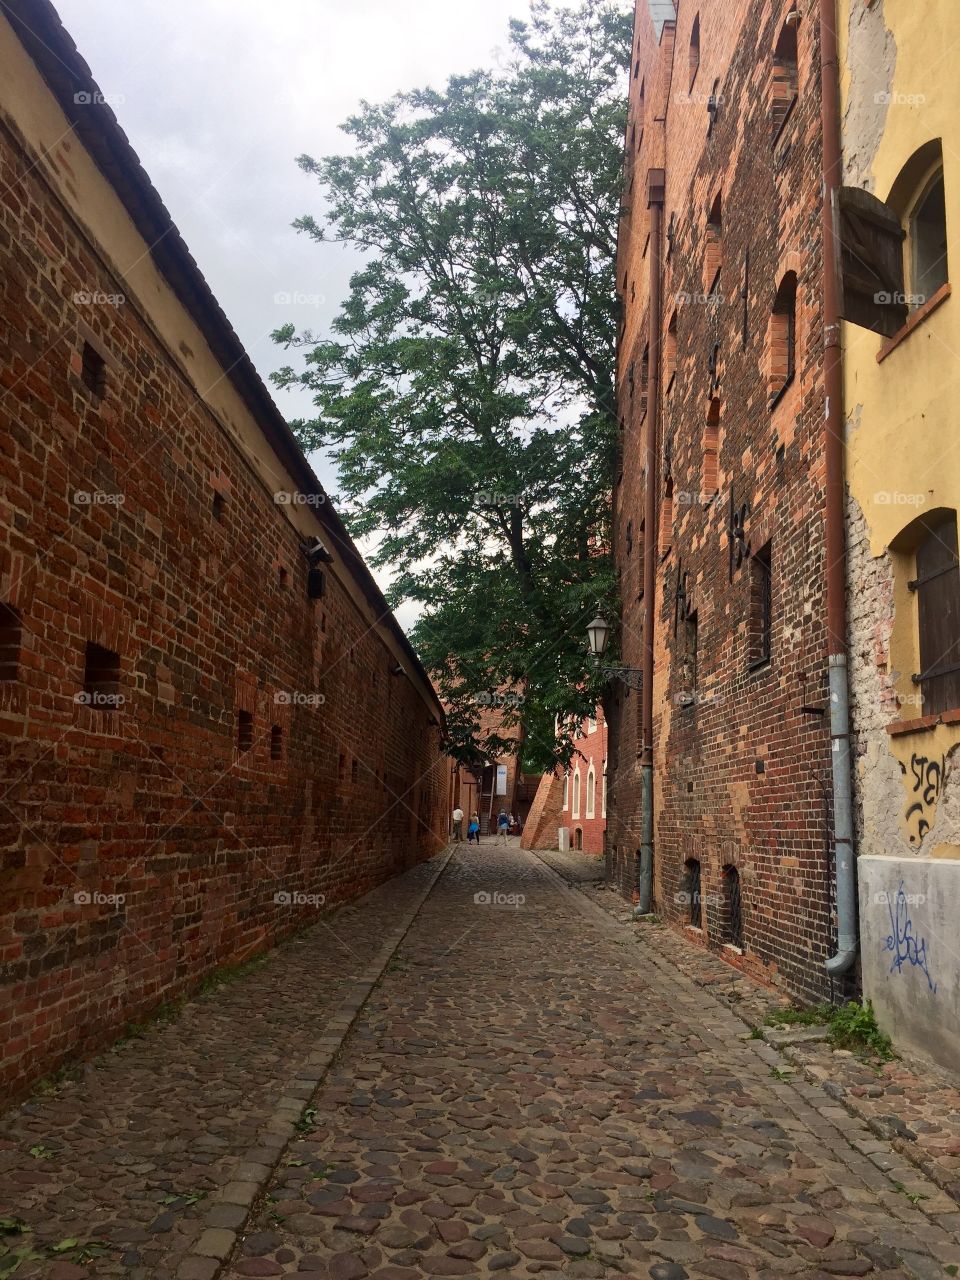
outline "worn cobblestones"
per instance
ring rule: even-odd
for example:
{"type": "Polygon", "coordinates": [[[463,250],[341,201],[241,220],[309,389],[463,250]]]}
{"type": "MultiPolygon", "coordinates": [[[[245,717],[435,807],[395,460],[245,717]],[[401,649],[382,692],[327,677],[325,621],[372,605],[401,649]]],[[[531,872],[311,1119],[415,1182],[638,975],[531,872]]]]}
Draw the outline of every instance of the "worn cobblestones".
{"type": "Polygon", "coordinates": [[[386,939],[404,913],[412,913],[439,867],[436,859],[383,886],[285,944],[233,980],[186,1004],[171,1021],[151,1024],[4,1117],[0,1125],[0,1217],[22,1221],[29,1230],[0,1237],[0,1275],[4,1275],[2,1253],[28,1251],[15,1275],[74,1280],[81,1276],[127,1276],[137,1280],[210,1280],[227,1254],[254,1201],[341,1038],[328,1036],[331,1023],[363,998],[353,984],[364,971],[372,981],[386,939]],[[58,1262],[50,1262],[55,1249],[74,1240],[58,1262]]]}
{"type": "MultiPolygon", "coordinates": [[[[794,1027],[780,1034],[766,1027],[763,1034],[770,1042],[785,1041],[780,1053],[807,1078],[795,1083],[795,1088],[824,1090],[845,1109],[865,1122],[872,1133],[864,1140],[877,1142],[871,1151],[882,1151],[890,1169],[914,1165],[947,1194],[948,1212],[955,1216],[954,1230],[960,1222],[960,1082],[936,1064],[915,1058],[886,1062],[866,1060],[851,1052],[831,1049],[820,1036],[794,1027]],[[903,1159],[889,1153],[891,1146],[903,1159]]],[[[716,956],[659,923],[633,922],[630,906],[604,886],[602,861],[573,852],[538,851],[538,856],[570,883],[577,886],[595,903],[624,923],[629,921],[638,941],[645,947],[652,945],[670,965],[734,1009],[749,1027],[761,1027],[767,1015],[787,1003],[780,993],[762,986],[716,956]]]]}
{"type": "Polygon", "coordinates": [[[296,1274],[303,1280],[417,1280],[425,1276],[539,1275],[734,1280],[865,1275],[892,1279],[956,1274],[960,1255],[953,1202],[814,1081],[778,1077],[779,1050],[748,1036],[739,1017],[623,923],[565,884],[535,856],[491,845],[458,849],[400,942],[435,869],[418,869],[335,922],[350,952],[319,928],[230,986],[188,1007],[175,1022],[101,1060],[78,1080],[8,1117],[0,1185],[39,1238],[106,1239],[111,1247],[99,1258],[27,1261],[19,1274],[72,1280],[101,1275],[187,1280],[296,1274]],[[268,1129],[278,1110],[297,1121],[289,1142],[268,1129]],[[119,1110],[109,1123],[77,1123],[106,1106],[109,1087],[119,1110]],[[195,1205],[161,1202],[189,1185],[207,1192],[195,1205]],[[330,1023],[345,1027],[357,1016],[325,1076],[319,1067],[339,1046],[330,1023]],[[55,1153],[49,1161],[28,1155],[38,1141],[55,1153]],[[388,947],[400,943],[373,990],[388,947]]]}

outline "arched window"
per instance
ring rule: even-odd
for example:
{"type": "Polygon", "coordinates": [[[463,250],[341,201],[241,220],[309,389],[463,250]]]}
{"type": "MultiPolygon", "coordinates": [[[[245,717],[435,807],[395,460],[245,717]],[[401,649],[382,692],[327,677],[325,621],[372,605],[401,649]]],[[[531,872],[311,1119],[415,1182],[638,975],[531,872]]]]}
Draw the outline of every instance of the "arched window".
{"type": "Polygon", "coordinates": [[[907,213],[906,228],[908,305],[912,309],[923,304],[948,281],[946,213],[943,170],[941,164],[927,178],[907,213]]]}
{"type": "Polygon", "coordinates": [[[774,51],[771,81],[771,99],[770,112],[772,139],[776,142],[794,108],[798,95],[797,11],[793,10],[782,28],[774,51]]]}
{"type": "Polygon", "coordinates": [[[711,400],[704,431],[702,453],[702,502],[708,502],[717,492],[719,480],[718,458],[721,403],[718,397],[711,400]]]}
{"type": "Polygon", "coordinates": [[[608,784],[607,771],[607,761],[604,759],[602,774],[601,801],[601,817],[605,819],[607,816],[607,788],[608,784]]]}
{"type": "Polygon", "coordinates": [[[692,88],[700,63],[700,19],[698,13],[694,19],[691,33],[689,49],[689,87],[692,88]]]}
{"type": "Polygon", "coordinates": [[[669,323],[664,344],[664,380],[666,389],[669,393],[676,372],[677,358],[677,314],[675,310],[669,323]]]}
{"type": "Polygon", "coordinates": [[[741,895],[740,880],[737,868],[731,865],[723,867],[722,878],[722,889],[721,937],[725,943],[742,949],[743,941],[741,895]]]}
{"type": "Polygon", "coordinates": [[[708,100],[707,107],[709,119],[708,132],[708,138],[712,133],[713,129],[718,117],[721,102],[720,85],[720,80],[718,78],[714,80],[708,100]]]}
{"type": "Polygon", "coordinates": [[[684,892],[680,899],[688,906],[688,924],[700,929],[702,922],[701,889],[701,865],[698,859],[690,859],[685,862],[684,892]]]}
{"type": "Polygon", "coordinates": [[[569,795],[569,787],[570,777],[569,770],[567,770],[564,775],[562,811],[564,812],[568,809],[569,795]]]}
{"type": "Polygon", "coordinates": [[[668,477],[664,485],[663,496],[661,502],[659,532],[660,549],[661,555],[665,555],[672,545],[673,521],[673,480],[668,477]]]}
{"type": "Polygon", "coordinates": [[[574,771],[573,782],[572,817],[577,820],[580,816],[581,780],[579,766],[574,771]]]}
{"type": "Polygon", "coordinates": [[[649,345],[645,345],[642,357],[640,371],[640,396],[639,413],[641,421],[646,414],[648,402],[649,366],[649,345]]]}
{"type": "Polygon", "coordinates": [[[595,803],[596,781],[593,763],[591,761],[587,776],[586,792],[585,817],[590,819],[595,817],[595,803]]]}
{"type": "Polygon", "coordinates": [[[786,389],[793,381],[796,371],[796,331],[797,277],[795,272],[791,271],[786,273],[780,283],[775,297],[769,326],[768,373],[768,389],[771,408],[777,403],[786,389]]]}
{"type": "Polygon", "coordinates": [[[709,294],[715,292],[719,285],[722,263],[722,198],[719,192],[712,205],[707,219],[704,264],[705,293],[709,294]]]}

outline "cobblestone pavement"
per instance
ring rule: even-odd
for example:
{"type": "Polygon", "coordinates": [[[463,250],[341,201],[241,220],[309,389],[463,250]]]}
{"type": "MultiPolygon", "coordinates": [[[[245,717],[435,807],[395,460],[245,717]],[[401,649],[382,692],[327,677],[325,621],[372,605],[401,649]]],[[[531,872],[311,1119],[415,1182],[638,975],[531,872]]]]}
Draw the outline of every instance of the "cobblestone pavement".
{"type": "MultiPolygon", "coordinates": [[[[762,1033],[772,1042],[781,1044],[786,1059],[853,1113],[863,1118],[875,1136],[888,1140],[897,1152],[905,1156],[960,1203],[960,1091],[957,1078],[930,1061],[898,1060],[890,1062],[864,1060],[856,1054],[831,1049],[815,1032],[801,1029],[774,1031],[767,1028],[762,1033]]],[[[624,924],[629,924],[640,947],[655,950],[661,959],[730,1005],[750,1027],[763,1028],[767,1016],[787,1003],[782,995],[748,978],[717,956],[665,925],[647,921],[633,922],[631,906],[603,884],[603,861],[574,852],[537,851],[539,857],[624,924]]]]}
{"type": "Polygon", "coordinates": [[[530,1275],[740,1278],[794,1276],[940,1277],[960,1268],[957,1206],[817,1085],[783,1075],[780,1053],[750,1033],[728,1007],[676,968],[530,854],[485,842],[478,850],[461,845],[424,901],[435,866],[420,869],[334,923],[357,957],[312,932],[252,974],[189,1008],[179,1021],[106,1059],[71,1088],[16,1114],[8,1131],[16,1174],[32,1173],[16,1209],[39,1234],[106,1238],[122,1246],[91,1262],[40,1263],[53,1280],[126,1273],[138,1280],[205,1280],[298,1273],[302,1280],[417,1280],[422,1276],[530,1275]],[[317,1063],[307,1041],[347,1030],[350,1012],[329,1019],[318,1005],[301,946],[334,969],[327,982],[354,964],[369,979],[387,931],[395,952],[323,1078],[288,1059],[317,1063]],[[299,1079],[295,1135],[243,1169],[236,1153],[263,1135],[263,1120],[293,1074],[299,1079]],[[159,1104],[163,1121],[134,1136],[112,1117],[100,1073],[108,1070],[125,1116],[140,1126],[159,1104]],[[212,1066],[202,1076],[196,1041],[211,1021],[219,1028],[212,1066]],[[160,1204],[167,1189],[182,1193],[202,1177],[209,1195],[196,1205],[160,1204]],[[24,1158],[26,1141],[50,1148],[51,1160],[24,1158]],[[140,1230],[133,1241],[116,1234],[116,1224],[140,1230]],[[233,1144],[228,1151],[204,1144],[209,1135],[233,1144]],[[173,1220],[157,1233],[153,1223],[166,1213],[173,1220]],[[404,920],[386,919],[385,904],[404,920]]]}
{"type": "MultiPolygon", "coordinates": [[[[235,1230],[244,1222],[243,1188],[252,1194],[277,1159],[294,1121],[315,1086],[302,1080],[318,1039],[325,1035],[353,978],[374,958],[398,916],[416,907],[438,867],[429,863],[388,884],[275,950],[261,963],[186,1005],[171,1022],[151,1025],[82,1068],[50,1093],[39,1095],[0,1122],[0,1218],[21,1219],[31,1230],[0,1237],[0,1254],[28,1251],[15,1277],[46,1275],[55,1280],[78,1280],[82,1276],[126,1276],[154,1280],[174,1275],[209,1226],[235,1230]],[[54,1251],[70,1239],[75,1246],[54,1251]]],[[[0,1256],[0,1278],[10,1274],[0,1256]]]]}

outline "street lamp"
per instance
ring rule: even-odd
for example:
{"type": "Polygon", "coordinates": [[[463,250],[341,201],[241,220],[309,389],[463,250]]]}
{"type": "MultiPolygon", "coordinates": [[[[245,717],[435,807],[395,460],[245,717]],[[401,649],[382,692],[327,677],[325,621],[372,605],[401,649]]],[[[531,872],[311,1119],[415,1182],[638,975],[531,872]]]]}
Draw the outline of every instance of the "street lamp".
{"type": "Polygon", "coordinates": [[[595,658],[602,658],[606,650],[609,638],[610,626],[602,616],[598,613],[597,617],[589,624],[587,629],[590,651],[595,658]]]}
{"type": "Polygon", "coordinates": [[[620,666],[610,666],[602,664],[601,660],[606,653],[611,627],[598,611],[597,617],[587,626],[587,631],[590,653],[596,659],[605,678],[618,680],[628,687],[640,691],[642,687],[642,669],[620,666]]]}

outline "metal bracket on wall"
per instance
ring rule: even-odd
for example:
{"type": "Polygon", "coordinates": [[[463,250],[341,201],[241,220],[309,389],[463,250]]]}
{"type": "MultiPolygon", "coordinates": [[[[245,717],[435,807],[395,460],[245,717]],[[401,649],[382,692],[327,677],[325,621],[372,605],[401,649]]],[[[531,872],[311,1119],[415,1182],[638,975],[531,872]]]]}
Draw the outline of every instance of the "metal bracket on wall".
{"type": "Polygon", "coordinates": [[[601,670],[604,677],[608,679],[616,679],[628,687],[639,692],[642,688],[642,679],[643,673],[642,669],[626,667],[603,666],[601,670]]]}

